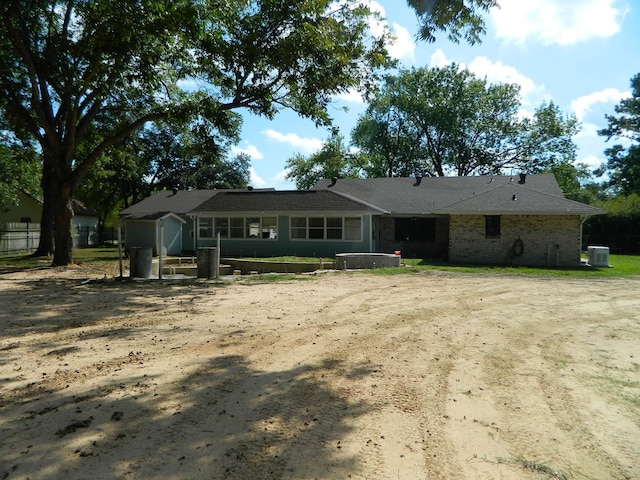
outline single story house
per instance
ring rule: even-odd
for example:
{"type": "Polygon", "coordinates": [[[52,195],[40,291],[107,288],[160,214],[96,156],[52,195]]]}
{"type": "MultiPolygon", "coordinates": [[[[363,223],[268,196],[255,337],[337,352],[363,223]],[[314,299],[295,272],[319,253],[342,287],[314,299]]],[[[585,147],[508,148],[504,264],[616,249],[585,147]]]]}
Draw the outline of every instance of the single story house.
{"type": "Polygon", "coordinates": [[[222,256],[268,256],[291,255],[323,257],[352,252],[400,252],[406,257],[447,259],[456,263],[508,264],[538,266],[574,266],[580,264],[582,223],[587,216],[606,213],[599,209],[564,198],[554,176],[549,174],[523,175],[517,176],[431,177],[321,180],[311,190],[291,191],[259,190],[202,190],[179,192],[160,192],[120,212],[126,228],[126,247],[151,246],[158,252],[160,219],[164,225],[163,251],[173,255],[215,245],[219,233],[222,256]]]}
{"type": "MultiPolygon", "coordinates": [[[[0,230],[8,230],[24,233],[28,232],[33,233],[31,244],[37,246],[43,207],[43,203],[28,192],[19,191],[17,195],[19,202],[15,205],[0,206],[0,230]]],[[[74,198],[72,203],[74,214],[73,220],[74,234],[74,247],[85,247],[94,244],[97,235],[98,217],[96,213],[74,198]]]]}

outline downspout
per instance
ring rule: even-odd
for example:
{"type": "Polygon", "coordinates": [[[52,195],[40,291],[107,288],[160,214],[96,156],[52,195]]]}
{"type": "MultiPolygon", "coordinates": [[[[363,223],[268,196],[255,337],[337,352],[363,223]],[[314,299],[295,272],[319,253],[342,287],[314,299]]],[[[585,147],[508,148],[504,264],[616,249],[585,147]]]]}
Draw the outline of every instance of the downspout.
{"type": "Polygon", "coordinates": [[[583,235],[583,227],[585,220],[586,222],[587,217],[586,215],[582,215],[581,217],[580,230],[578,253],[579,264],[581,264],[582,260],[582,255],[583,235]]]}
{"type": "Polygon", "coordinates": [[[189,215],[192,221],[193,231],[193,248],[194,256],[197,252],[197,236],[198,232],[197,223],[197,216],[193,215],[189,215]]]}

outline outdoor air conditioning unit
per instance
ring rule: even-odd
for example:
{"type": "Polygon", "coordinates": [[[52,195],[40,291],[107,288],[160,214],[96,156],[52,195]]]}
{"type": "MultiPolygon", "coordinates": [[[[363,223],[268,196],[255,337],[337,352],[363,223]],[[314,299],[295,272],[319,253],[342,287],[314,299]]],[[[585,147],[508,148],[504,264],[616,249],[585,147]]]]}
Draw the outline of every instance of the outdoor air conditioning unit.
{"type": "Polygon", "coordinates": [[[599,246],[588,246],[588,264],[595,267],[609,267],[609,247],[599,246]]]}

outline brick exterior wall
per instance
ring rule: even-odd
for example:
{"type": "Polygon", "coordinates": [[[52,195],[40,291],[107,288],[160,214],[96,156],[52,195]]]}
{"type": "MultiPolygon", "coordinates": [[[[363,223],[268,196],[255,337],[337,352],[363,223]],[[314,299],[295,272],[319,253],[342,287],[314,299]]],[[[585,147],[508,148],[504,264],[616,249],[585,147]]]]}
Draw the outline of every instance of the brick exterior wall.
{"type": "Polygon", "coordinates": [[[485,215],[452,215],[450,219],[449,240],[449,261],[456,263],[468,263],[537,266],[576,266],[580,265],[581,234],[582,222],[580,216],[501,215],[500,238],[485,238],[485,215]],[[514,255],[513,246],[518,237],[523,241],[523,251],[520,256],[514,255]]]}

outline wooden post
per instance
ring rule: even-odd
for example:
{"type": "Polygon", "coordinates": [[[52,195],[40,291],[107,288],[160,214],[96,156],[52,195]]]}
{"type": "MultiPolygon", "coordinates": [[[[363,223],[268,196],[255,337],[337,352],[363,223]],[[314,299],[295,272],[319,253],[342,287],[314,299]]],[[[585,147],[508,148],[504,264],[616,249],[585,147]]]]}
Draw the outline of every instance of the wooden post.
{"type": "Polygon", "coordinates": [[[118,226],[117,229],[118,250],[119,260],[119,268],[120,278],[123,278],[123,264],[122,253],[121,226],[118,226]]]}

